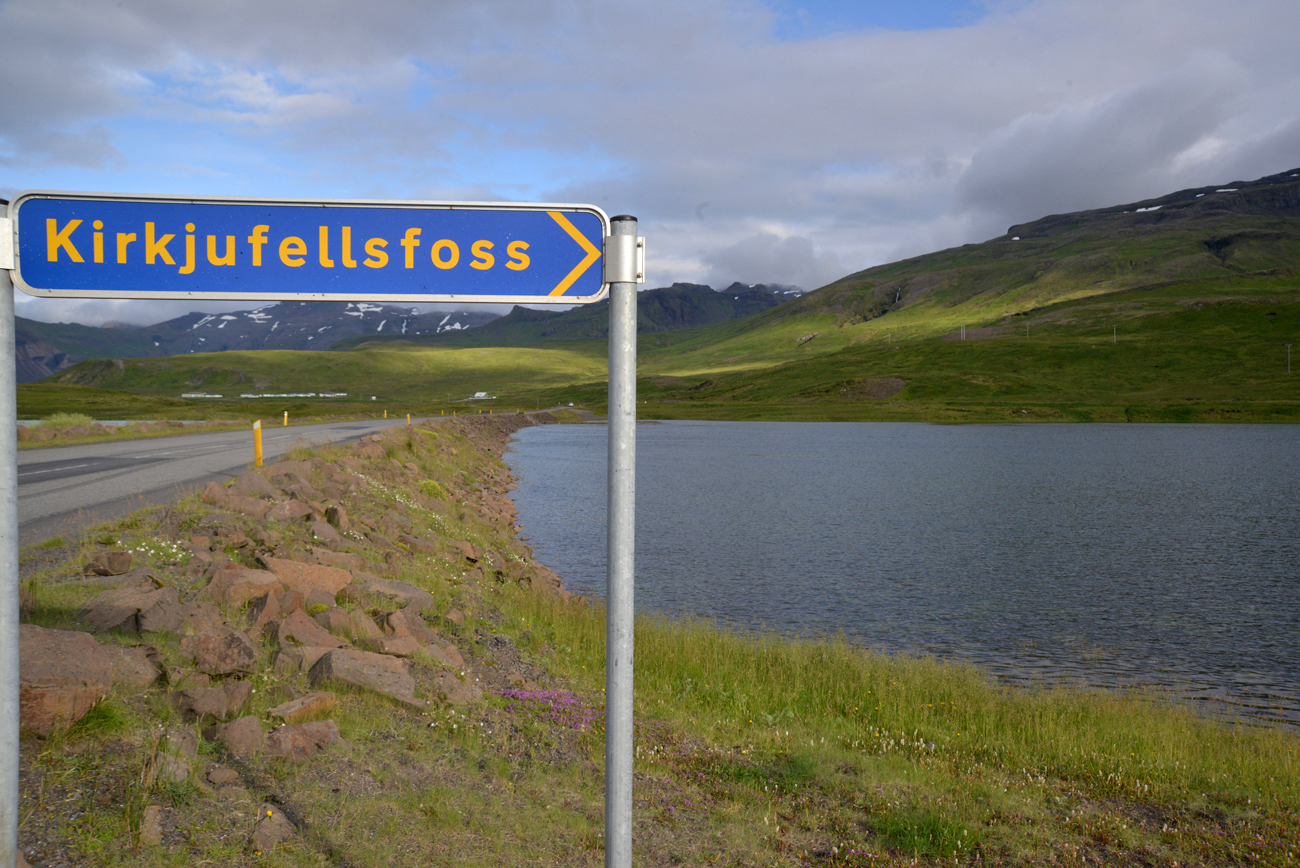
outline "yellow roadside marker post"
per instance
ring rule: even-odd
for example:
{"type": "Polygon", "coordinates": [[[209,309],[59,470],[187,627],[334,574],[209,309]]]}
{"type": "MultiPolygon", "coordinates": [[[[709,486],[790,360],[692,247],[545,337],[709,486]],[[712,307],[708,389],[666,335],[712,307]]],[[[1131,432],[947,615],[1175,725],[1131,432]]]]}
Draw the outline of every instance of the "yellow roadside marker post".
{"type": "Polygon", "coordinates": [[[254,451],[255,467],[260,468],[263,466],[263,448],[261,420],[256,420],[253,425],[254,437],[254,451]]]}
{"type": "Polygon", "coordinates": [[[411,414],[407,413],[407,425],[410,426],[411,424],[411,414]]]}
{"type": "Polygon", "coordinates": [[[289,415],[287,410],[284,413],[284,427],[287,427],[288,423],[288,419],[289,415]]]}
{"type": "Polygon", "coordinates": [[[387,410],[385,409],[383,414],[383,418],[386,419],[388,418],[387,414],[387,410]]]}

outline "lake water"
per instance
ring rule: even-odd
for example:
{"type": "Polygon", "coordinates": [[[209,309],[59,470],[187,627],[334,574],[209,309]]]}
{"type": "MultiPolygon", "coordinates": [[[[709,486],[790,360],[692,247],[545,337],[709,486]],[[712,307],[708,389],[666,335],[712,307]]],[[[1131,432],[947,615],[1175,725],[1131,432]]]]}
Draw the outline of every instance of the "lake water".
{"type": "MultiPolygon", "coordinates": [[[[843,632],[854,644],[890,652],[922,653],[971,661],[1011,681],[1064,677],[1100,685],[1150,684],[1174,688],[1214,709],[1221,701],[1246,714],[1300,725],[1300,426],[1176,425],[1066,425],[938,426],[924,424],[669,422],[638,426],[636,600],[639,611],[697,614],[726,623],[804,636],[843,632]]],[[[551,425],[519,431],[505,458],[520,482],[513,495],[536,554],[576,592],[603,598],[605,581],[606,428],[602,425],[551,425]]]]}

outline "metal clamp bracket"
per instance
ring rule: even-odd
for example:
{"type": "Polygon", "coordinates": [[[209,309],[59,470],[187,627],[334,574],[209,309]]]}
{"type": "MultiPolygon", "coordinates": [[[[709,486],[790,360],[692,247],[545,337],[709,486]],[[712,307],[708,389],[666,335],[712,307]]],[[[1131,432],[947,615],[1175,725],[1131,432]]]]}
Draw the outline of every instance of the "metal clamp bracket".
{"type": "Polygon", "coordinates": [[[0,216],[0,269],[12,270],[15,266],[14,261],[14,243],[12,219],[0,216]]]}
{"type": "Polygon", "coordinates": [[[605,283],[635,283],[640,284],[645,282],[645,238],[628,235],[612,235],[604,237],[604,263],[603,278],[605,283]]]}

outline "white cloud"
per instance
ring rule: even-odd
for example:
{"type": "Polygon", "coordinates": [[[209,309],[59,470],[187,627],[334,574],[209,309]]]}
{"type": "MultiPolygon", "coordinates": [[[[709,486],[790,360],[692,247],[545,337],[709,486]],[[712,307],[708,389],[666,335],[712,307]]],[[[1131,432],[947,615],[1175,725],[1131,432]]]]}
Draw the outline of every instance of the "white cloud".
{"type": "Polygon", "coordinates": [[[1077,208],[1116,204],[1189,186],[1253,178],[1300,163],[1300,65],[1293,43],[1300,26],[1300,5],[1288,0],[1029,0],[994,2],[973,25],[903,32],[874,29],[782,41],[776,1],[670,0],[648,5],[624,0],[492,0],[471,4],[441,0],[229,0],[187,4],[162,0],[8,0],[0,11],[0,190],[38,187],[208,194],[584,201],[638,216],[651,245],[651,280],[819,282],[880,261],[1000,234],[1008,224],[1077,208]]]}

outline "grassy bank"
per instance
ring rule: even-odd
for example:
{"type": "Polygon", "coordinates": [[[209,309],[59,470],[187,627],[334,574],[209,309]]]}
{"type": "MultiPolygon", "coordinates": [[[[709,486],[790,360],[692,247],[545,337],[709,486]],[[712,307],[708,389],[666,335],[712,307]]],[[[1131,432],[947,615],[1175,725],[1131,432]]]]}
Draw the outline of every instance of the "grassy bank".
{"type": "MultiPolygon", "coordinates": [[[[1214,722],[1152,694],[1073,689],[1009,690],[970,666],[864,652],[834,640],[790,642],[773,636],[738,634],[701,621],[641,618],[637,626],[635,845],[637,865],[1300,865],[1300,735],[1292,731],[1214,722]]],[[[543,591],[545,571],[518,540],[502,494],[511,482],[499,455],[512,419],[472,418],[388,433],[355,449],[299,450],[292,458],[318,461],[310,482],[325,489],[336,465],[370,480],[364,491],[336,492],[352,516],[402,515],[415,535],[440,542],[434,553],[379,548],[370,538],[349,539],[339,550],[365,559],[370,570],[426,588],[436,600],[424,617],[465,655],[464,679],[483,688],[483,700],[413,711],[371,694],[343,690],[333,716],[348,744],[308,763],[226,755],[220,743],[202,741],[190,780],[141,789],[141,777],[162,731],[203,729],[171,708],[165,682],[134,692],[119,688],[73,730],[23,742],[22,840],[26,846],[79,865],[601,865],[604,621],[601,606],[543,591]],[[247,836],[264,802],[284,811],[298,829],[294,838],[271,853],[250,852],[247,836]],[[163,844],[131,849],[139,810],[149,803],[163,808],[163,844]],[[218,762],[239,772],[236,784],[212,788],[203,778],[205,762],[218,762]],[[466,541],[485,552],[477,565],[455,556],[450,540],[466,541]]],[[[264,542],[307,558],[314,545],[306,528],[225,516],[193,498],[98,530],[73,544],[24,553],[32,622],[75,630],[79,608],[98,588],[78,577],[85,552],[108,545],[130,549],[185,598],[208,580],[192,537],[211,536],[211,555],[249,566],[264,542]]],[[[304,676],[277,672],[274,642],[264,641],[248,713],[264,717],[271,705],[308,689],[304,676]]],[[[160,647],[173,683],[187,674],[172,635],[99,637],[102,641],[160,647]]],[[[418,656],[411,665],[422,691],[439,666],[418,656]]],[[[389,604],[370,598],[360,605],[377,617],[389,604]]]]}

